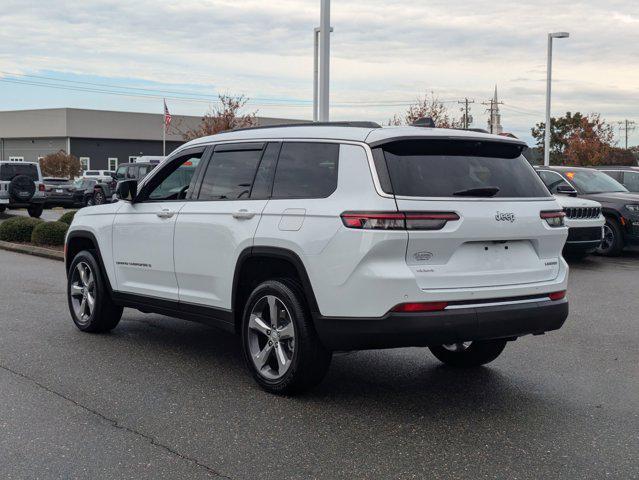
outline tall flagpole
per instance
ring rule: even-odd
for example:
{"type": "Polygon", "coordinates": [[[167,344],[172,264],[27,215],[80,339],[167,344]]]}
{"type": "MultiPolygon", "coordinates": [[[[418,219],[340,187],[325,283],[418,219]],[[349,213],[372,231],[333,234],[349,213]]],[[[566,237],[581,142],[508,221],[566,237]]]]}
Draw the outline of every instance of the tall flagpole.
{"type": "Polygon", "coordinates": [[[162,124],[163,132],[163,155],[165,158],[166,154],[166,102],[164,98],[163,101],[163,120],[162,124]]]}

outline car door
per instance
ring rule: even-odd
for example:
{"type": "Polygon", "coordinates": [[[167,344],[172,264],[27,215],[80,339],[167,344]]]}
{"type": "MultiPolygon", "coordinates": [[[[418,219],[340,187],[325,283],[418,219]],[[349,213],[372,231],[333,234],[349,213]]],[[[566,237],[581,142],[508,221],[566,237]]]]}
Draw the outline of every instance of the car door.
{"type": "Polygon", "coordinates": [[[194,201],[187,203],[181,211],[176,222],[174,256],[181,308],[187,308],[191,304],[230,310],[233,279],[238,258],[241,252],[253,244],[253,238],[270,191],[272,178],[279,149],[279,143],[234,143],[217,145],[211,158],[203,168],[194,201]]]}
{"type": "Polygon", "coordinates": [[[180,152],[142,186],[134,202],[125,202],[116,214],[113,227],[113,256],[118,291],[127,293],[178,301],[178,292],[173,257],[174,230],[178,214],[185,204],[190,193],[189,189],[206,148],[202,147],[180,152]]]}

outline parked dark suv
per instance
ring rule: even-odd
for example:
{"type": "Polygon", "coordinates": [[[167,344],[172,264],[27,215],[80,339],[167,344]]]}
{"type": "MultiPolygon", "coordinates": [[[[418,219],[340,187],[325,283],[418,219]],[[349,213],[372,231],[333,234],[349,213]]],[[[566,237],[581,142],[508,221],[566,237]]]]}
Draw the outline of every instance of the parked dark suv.
{"type": "Polygon", "coordinates": [[[632,193],[617,181],[605,173],[591,168],[577,167],[536,167],[541,178],[552,193],[564,193],[567,186],[575,189],[578,196],[601,203],[606,222],[604,226],[604,237],[598,252],[603,255],[614,256],[619,255],[626,246],[639,244],[639,194],[632,193]]]}
{"type": "MultiPolygon", "coordinates": [[[[131,163],[124,163],[119,165],[115,174],[115,179],[118,183],[124,180],[135,180],[140,181],[158,165],[158,163],[138,162],[131,163]]],[[[108,198],[114,200],[116,199],[108,198]]]]}
{"type": "Polygon", "coordinates": [[[639,167],[635,166],[603,166],[596,168],[605,173],[613,178],[626,187],[630,192],[639,193],[639,167]]]}

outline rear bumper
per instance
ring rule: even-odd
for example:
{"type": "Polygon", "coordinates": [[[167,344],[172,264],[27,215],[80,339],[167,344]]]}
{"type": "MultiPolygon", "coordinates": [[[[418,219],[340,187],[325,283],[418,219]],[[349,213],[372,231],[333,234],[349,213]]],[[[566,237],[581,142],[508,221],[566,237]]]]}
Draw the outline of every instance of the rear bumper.
{"type": "Polygon", "coordinates": [[[0,199],[0,205],[6,208],[13,209],[27,208],[33,205],[39,206],[45,203],[45,197],[35,197],[27,202],[16,202],[12,199],[0,199]]]}
{"type": "Polygon", "coordinates": [[[315,318],[315,326],[321,341],[326,348],[333,350],[355,350],[417,346],[430,346],[476,340],[517,337],[530,334],[539,334],[560,328],[567,318],[569,310],[567,299],[555,301],[540,301],[531,303],[511,304],[420,313],[390,313],[380,318],[340,318],[319,316],[315,318]]]}

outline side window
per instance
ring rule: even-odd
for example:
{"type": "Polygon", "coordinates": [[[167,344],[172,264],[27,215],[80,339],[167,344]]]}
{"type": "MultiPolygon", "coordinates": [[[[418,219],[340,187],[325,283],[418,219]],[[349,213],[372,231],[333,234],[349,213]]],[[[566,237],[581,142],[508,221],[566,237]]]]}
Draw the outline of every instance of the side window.
{"type": "Polygon", "coordinates": [[[549,171],[539,171],[539,176],[550,191],[553,194],[557,192],[557,187],[561,185],[566,185],[572,187],[561,175],[555,172],[549,171]]]}
{"type": "Polygon", "coordinates": [[[200,200],[227,200],[248,199],[259,162],[262,156],[263,150],[246,150],[234,150],[215,151],[208,165],[203,178],[198,198],[200,200]]]}
{"type": "Polygon", "coordinates": [[[272,198],[278,199],[291,198],[326,198],[335,191],[337,184],[339,145],[333,143],[285,142],[282,147],[277,165],[274,182],[272,198]]]}
{"type": "Polygon", "coordinates": [[[623,184],[629,191],[634,192],[639,192],[639,172],[632,172],[626,171],[623,175],[623,184]]]}
{"type": "Polygon", "coordinates": [[[621,183],[622,183],[622,176],[623,172],[622,171],[604,170],[603,169],[603,173],[604,173],[621,183]]]}
{"type": "Polygon", "coordinates": [[[266,199],[270,198],[277,161],[281,145],[281,143],[269,143],[266,148],[256,174],[250,196],[251,199],[266,199]]]}
{"type": "Polygon", "coordinates": [[[129,166],[127,172],[127,178],[131,179],[135,179],[136,177],[135,171],[135,167],[133,166],[129,166]]]}
{"type": "Polygon", "coordinates": [[[143,195],[144,198],[150,200],[182,200],[186,198],[188,189],[195,171],[200,161],[203,152],[185,155],[175,159],[165,166],[160,173],[150,180],[152,182],[144,186],[148,193],[143,195]]]}
{"type": "Polygon", "coordinates": [[[146,166],[142,166],[139,168],[138,177],[140,179],[142,179],[147,175],[148,171],[148,167],[146,166]]]}

